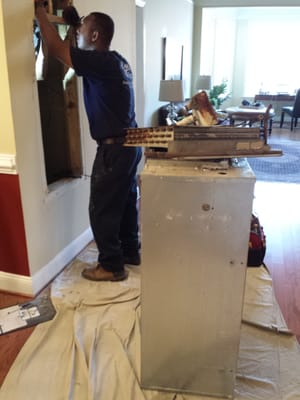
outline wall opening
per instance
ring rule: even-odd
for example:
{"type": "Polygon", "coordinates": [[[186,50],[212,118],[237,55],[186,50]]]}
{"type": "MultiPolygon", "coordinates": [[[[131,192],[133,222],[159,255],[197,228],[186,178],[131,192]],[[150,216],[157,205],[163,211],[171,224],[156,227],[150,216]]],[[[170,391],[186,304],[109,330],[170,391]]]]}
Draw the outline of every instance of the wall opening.
{"type": "MultiPolygon", "coordinates": [[[[47,50],[41,41],[39,28],[34,24],[34,42],[36,58],[36,71],[39,101],[44,155],[47,184],[49,185],[62,179],[81,177],[83,172],[81,144],[79,116],[77,78],[73,70],[68,68],[52,57],[47,55],[47,50]]],[[[58,0],[48,1],[48,10],[51,15],[58,17],[57,21],[54,25],[58,31],[62,39],[68,38],[73,41],[75,37],[73,28],[63,24],[61,19],[63,2],[58,0]]]]}

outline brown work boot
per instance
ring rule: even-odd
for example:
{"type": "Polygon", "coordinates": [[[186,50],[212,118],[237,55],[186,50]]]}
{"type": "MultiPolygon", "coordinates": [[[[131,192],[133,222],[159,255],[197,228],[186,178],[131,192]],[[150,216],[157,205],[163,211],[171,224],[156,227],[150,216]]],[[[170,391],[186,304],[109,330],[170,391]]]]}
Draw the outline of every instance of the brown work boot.
{"type": "Polygon", "coordinates": [[[89,280],[96,281],[119,281],[124,280],[128,277],[128,273],[124,270],[115,272],[105,270],[100,264],[97,264],[97,266],[93,268],[87,268],[82,271],[82,277],[89,280]]]}

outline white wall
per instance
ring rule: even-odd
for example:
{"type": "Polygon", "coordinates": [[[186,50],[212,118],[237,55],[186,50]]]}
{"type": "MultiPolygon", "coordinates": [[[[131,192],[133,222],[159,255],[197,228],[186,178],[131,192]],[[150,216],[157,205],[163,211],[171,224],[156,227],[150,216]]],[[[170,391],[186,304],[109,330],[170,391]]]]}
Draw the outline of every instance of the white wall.
{"type": "MultiPolygon", "coordinates": [[[[35,76],[35,60],[33,47],[32,26],[34,13],[32,0],[13,1],[9,0],[2,0],[4,40],[0,45],[7,47],[7,76],[9,83],[11,106],[6,115],[7,121],[11,118],[14,139],[16,143],[17,173],[19,173],[28,253],[32,283],[32,292],[36,293],[64,267],[91,238],[88,214],[89,186],[89,177],[84,177],[62,185],[57,185],[49,191],[46,183],[37,87],[35,76]]],[[[184,76],[186,83],[186,96],[190,96],[190,80],[193,14],[193,3],[189,0],[147,0],[143,9],[146,35],[144,44],[145,102],[144,126],[156,123],[155,116],[157,109],[163,104],[158,101],[159,82],[161,78],[161,39],[165,35],[184,45],[184,76]]],[[[115,35],[111,48],[117,50],[127,58],[135,74],[136,70],[136,5],[134,0],[113,1],[109,0],[75,0],[74,4],[82,16],[92,11],[102,11],[111,15],[115,22],[115,35]]],[[[97,146],[90,138],[84,107],[80,102],[80,121],[82,133],[83,158],[85,175],[89,175],[97,146]]]]}
{"type": "MultiPolygon", "coordinates": [[[[61,260],[53,263],[55,257],[87,230],[89,226],[87,211],[89,184],[87,179],[77,180],[74,184],[66,185],[59,191],[49,192],[46,184],[42,145],[41,126],[40,127],[37,87],[35,79],[35,72],[32,30],[33,16],[33,2],[29,0],[16,3],[9,0],[2,0],[7,56],[7,65],[9,78],[13,120],[16,145],[17,171],[20,178],[20,183],[30,270],[30,275],[34,276],[40,269],[45,268],[45,275],[50,278],[62,268],[61,260]],[[51,264],[52,272],[46,269],[51,264]]],[[[39,290],[44,283],[43,278],[39,278],[39,282],[33,291],[39,290]]],[[[75,254],[70,253],[63,258],[65,263],[75,254]]]]}
{"type": "Polygon", "coordinates": [[[193,5],[191,1],[187,0],[147,0],[144,10],[145,30],[145,58],[144,62],[145,66],[145,126],[152,126],[157,124],[157,117],[156,110],[164,104],[158,101],[159,89],[159,85],[161,77],[162,63],[162,38],[166,36],[168,44],[168,38],[184,46],[183,76],[185,83],[185,96],[190,98],[191,74],[192,39],[193,27],[193,5]]]}
{"type": "Polygon", "coordinates": [[[15,155],[15,141],[13,131],[13,124],[11,112],[11,103],[9,85],[8,74],[6,60],[6,48],[4,38],[3,14],[2,9],[2,4],[0,1],[0,63],[1,67],[0,82],[0,93],[1,91],[0,100],[1,117],[0,120],[0,155],[3,154],[15,155]],[[3,116],[7,116],[4,119],[3,116]]]}
{"type": "MultiPolygon", "coordinates": [[[[5,45],[7,49],[7,69],[10,88],[11,106],[12,112],[5,117],[9,120],[12,115],[16,145],[17,171],[19,173],[28,253],[30,268],[30,274],[33,279],[33,293],[37,292],[65,266],[92,237],[89,228],[88,208],[89,190],[89,178],[85,177],[58,186],[49,192],[46,182],[43,155],[42,139],[35,70],[32,28],[34,12],[32,0],[24,0],[16,2],[9,0],[2,0],[3,16],[5,36],[5,45]]],[[[113,46],[127,58],[129,62],[135,64],[134,56],[135,52],[135,4],[133,0],[124,0],[120,2],[88,0],[75,2],[81,15],[86,15],[91,11],[103,11],[109,13],[116,22],[116,32],[113,46]]],[[[83,157],[85,165],[85,173],[89,176],[97,145],[90,138],[85,112],[81,101],[80,111],[81,115],[80,121],[82,130],[83,157]]]]}

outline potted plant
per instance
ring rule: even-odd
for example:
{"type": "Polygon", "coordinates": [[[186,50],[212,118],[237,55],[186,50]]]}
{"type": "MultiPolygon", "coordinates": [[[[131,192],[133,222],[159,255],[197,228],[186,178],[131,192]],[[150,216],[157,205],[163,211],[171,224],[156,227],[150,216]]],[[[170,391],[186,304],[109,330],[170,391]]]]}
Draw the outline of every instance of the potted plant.
{"type": "Polygon", "coordinates": [[[221,84],[217,85],[214,85],[211,90],[210,88],[209,95],[209,99],[213,106],[217,109],[219,109],[221,105],[225,100],[229,98],[229,93],[225,93],[227,92],[227,81],[223,80],[221,84]]]}

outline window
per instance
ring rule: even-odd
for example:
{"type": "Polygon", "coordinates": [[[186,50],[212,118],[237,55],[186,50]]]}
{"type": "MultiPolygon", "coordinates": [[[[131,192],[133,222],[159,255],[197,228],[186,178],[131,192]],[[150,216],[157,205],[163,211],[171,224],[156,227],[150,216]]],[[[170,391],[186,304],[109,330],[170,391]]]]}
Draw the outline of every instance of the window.
{"type": "Polygon", "coordinates": [[[200,74],[212,75],[214,84],[219,84],[223,79],[227,80],[234,97],[253,97],[257,92],[271,93],[284,92],[293,93],[300,85],[300,55],[295,45],[299,32],[300,7],[225,7],[223,8],[204,8],[203,13],[200,68],[200,74]]]}

